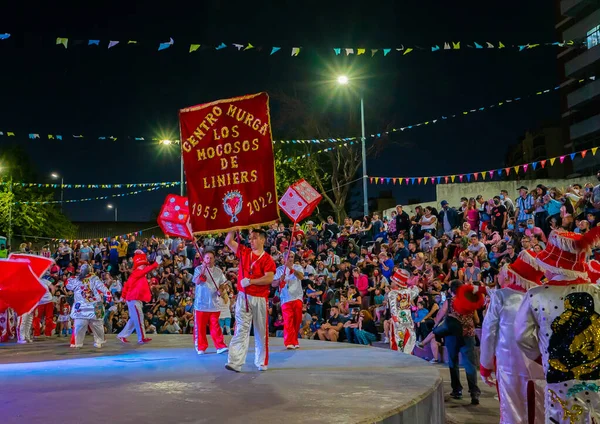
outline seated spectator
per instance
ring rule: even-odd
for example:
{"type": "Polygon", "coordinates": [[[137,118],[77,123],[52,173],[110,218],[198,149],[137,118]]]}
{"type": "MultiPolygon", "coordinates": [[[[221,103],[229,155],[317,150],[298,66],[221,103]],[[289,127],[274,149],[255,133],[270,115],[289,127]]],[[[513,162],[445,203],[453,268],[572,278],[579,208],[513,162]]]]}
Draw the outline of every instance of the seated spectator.
{"type": "Polygon", "coordinates": [[[338,341],[340,333],[343,327],[345,320],[340,314],[339,307],[333,306],[330,310],[330,316],[328,320],[317,330],[317,334],[320,340],[325,341],[338,341]]]}
{"type": "Polygon", "coordinates": [[[370,345],[378,339],[378,332],[374,322],[372,316],[368,310],[361,310],[359,314],[357,328],[354,329],[354,335],[358,344],[366,345],[370,345]]]}
{"type": "Polygon", "coordinates": [[[183,332],[177,322],[175,322],[175,318],[172,314],[168,319],[166,323],[162,326],[161,331],[162,334],[178,334],[183,332]]]}
{"type": "Polygon", "coordinates": [[[349,316],[344,317],[346,320],[343,326],[345,331],[346,337],[346,341],[349,343],[357,343],[357,339],[355,337],[355,331],[358,327],[358,320],[359,308],[352,308],[349,316]]]}

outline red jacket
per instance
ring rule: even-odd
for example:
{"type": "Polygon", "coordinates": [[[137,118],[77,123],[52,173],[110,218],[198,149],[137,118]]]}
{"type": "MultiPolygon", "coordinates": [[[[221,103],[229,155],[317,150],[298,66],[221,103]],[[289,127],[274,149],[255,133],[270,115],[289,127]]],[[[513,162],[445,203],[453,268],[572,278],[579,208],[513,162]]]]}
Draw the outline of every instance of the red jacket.
{"type": "Polygon", "coordinates": [[[137,300],[147,302],[151,301],[151,294],[146,275],[157,268],[158,268],[158,263],[154,262],[152,265],[146,266],[143,268],[136,268],[126,282],[122,292],[122,298],[128,301],[132,301],[137,300]]]}

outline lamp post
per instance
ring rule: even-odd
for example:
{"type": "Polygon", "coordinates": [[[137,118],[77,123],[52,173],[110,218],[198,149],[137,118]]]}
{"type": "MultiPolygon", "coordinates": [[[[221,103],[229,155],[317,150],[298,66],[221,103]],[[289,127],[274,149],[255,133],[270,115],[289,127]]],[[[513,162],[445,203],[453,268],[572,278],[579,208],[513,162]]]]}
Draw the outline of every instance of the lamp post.
{"type": "Polygon", "coordinates": [[[61,213],[63,212],[63,208],[64,192],[64,178],[56,173],[52,173],[51,176],[54,179],[59,179],[60,177],[61,183],[61,194],[60,199],[61,205],[60,210],[61,208],[61,213]]]}
{"type": "MultiPolygon", "coordinates": [[[[367,182],[366,148],[365,126],[364,109],[364,100],[362,94],[360,100],[361,124],[361,140],[362,158],[362,162],[363,196],[363,203],[364,215],[367,216],[369,215],[368,201],[367,182]]],[[[337,78],[338,84],[343,85],[349,85],[349,79],[346,75],[342,75],[337,78]]]]}
{"type": "Polygon", "coordinates": [[[115,206],[111,204],[108,204],[107,207],[109,209],[114,209],[114,219],[116,223],[118,220],[118,208],[115,206]]]}
{"type": "MultiPolygon", "coordinates": [[[[180,195],[184,197],[184,170],[183,153],[180,146],[180,195]]],[[[171,140],[167,139],[159,140],[159,144],[165,145],[166,146],[174,144],[175,143],[171,140]]],[[[179,143],[180,145],[181,147],[181,143],[179,143]]]]}

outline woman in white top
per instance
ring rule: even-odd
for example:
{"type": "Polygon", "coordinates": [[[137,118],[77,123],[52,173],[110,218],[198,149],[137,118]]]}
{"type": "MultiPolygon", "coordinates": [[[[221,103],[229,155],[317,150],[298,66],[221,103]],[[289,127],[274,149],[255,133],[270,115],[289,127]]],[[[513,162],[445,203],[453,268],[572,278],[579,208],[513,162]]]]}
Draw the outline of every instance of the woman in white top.
{"type": "Polygon", "coordinates": [[[421,218],[419,222],[419,225],[421,225],[421,230],[434,230],[435,232],[437,225],[437,218],[433,215],[432,214],[432,209],[429,207],[425,207],[424,211],[425,213],[421,218]]]}

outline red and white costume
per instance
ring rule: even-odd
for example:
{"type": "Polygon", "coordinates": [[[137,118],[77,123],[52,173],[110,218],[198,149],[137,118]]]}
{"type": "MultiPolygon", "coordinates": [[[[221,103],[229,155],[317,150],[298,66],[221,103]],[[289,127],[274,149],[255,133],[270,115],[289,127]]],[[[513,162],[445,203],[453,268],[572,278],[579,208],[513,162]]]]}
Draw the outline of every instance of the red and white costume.
{"type": "Polygon", "coordinates": [[[195,269],[194,275],[192,280],[196,285],[194,304],[195,313],[194,338],[195,347],[198,354],[202,354],[206,351],[208,344],[206,333],[206,326],[209,325],[210,334],[218,353],[224,353],[227,349],[219,322],[221,310],[219,304],[219,296],[218,288],[227,281],[222,271],[217,266],[209,267],[203,263],[195,269]]]}
{"type": "Polygon", "coordinates": [[[241,281],[245,278],[254,279],[263,278],[267,272],[275,273],[276,269],[275,263],[271,256],[265,252],[255,255],[250,248],[239,243],[236,257],[240,260],[240,268],[238,272],[238,293],[235,306],[235,333],[230,342],[227,368],[239,371],[245,362],[249,343],[250,327],[254,326],[255,350],[255,366],[260,370],[266,370],[268,366],[268,298],[270,291],[270,285],[250,285],[244,288],[241,281]]]}
{"type": "Polygon", "coordinates": [[[137,250],[133,255],[134,269],[123,287],[122,297],[128,305],[129,317],[128,321],[117,337],[123,342],[127,343],[126,338],[130,336],[135,329],[138,339],[138,343],[142,344],[150,341],[150,339],[146,338],[145,331],[143,309],[143,302],[149,302],[152,298],[147,279],[147,274],[158,268],[161,261],[160,257],[152,265],[148,265],[146,254],[142,250],[137,250]]]}
{"type": "Polygon", "coordinates": [[[15,337],[16,330],[15,319],[15,315],[14,311],[5,304],[4,305],[1,301],[2,305],[0,305],[0,343],[3,343],[15,337]]]}
{"type": "Polygon", "coordinates": [[[411,275],[405,270],[397,270],[391,278],[392,288],[388,293],[388,302],[393,323],[393,328],[392,336],[390,340],[391,345],[391,349],[405,353],[411,354],[416,344],[416,336],[415,327],[411,313],[411,303],[418,297],[419,289],[417,286],[407,286],[411,275]]]}
{"type": "Polygon", "coordinates": [[[554,231],[550,234],[546,248],[535,258],[549,280],[541,286],[532,288],[527,293],[515,319],[516,341],[521,350],[532,360],[541,359],[545,374],[545,419],[547,423],[591,423],[593,419],[598,423],[600,406],[600,289],[589,280],[585,260],[600,235],[600,228],[596,227],[584,235],[562,231],[554,231]]]}
{"type": "MultiPolygon", "coordinates": [[[[284,344],[288,349],[293,348],[299,348],[298,335],[302,319],[303,291],[301,282],[294,273],[285,264],[278,267],[275,273],[274,280],[281,279],[280,288],[280,298],[284,323],[284,344]]],[[[303,274],[303,269],[300,265],[294,264],[293,269],[303,274]]]]}
{"type": "Polygon", "coordinates": [[[536,387],[534,380],[543,380],[543,371],[541,366],[528,358],[519,350],[515,338],[515,317],[528,288],[540,286],[543,274],[539,269],[532,252],[522,251],[516,261],[501,271],[500,278],[502,288],[490,293],[491,301],[483,322],[480,349],[480,373],[487,384],[491,383],[490,376],[495,369],[496,386],[500,403],[500,424],[519,424],[525,422],[530,410],[535,412],[535,419],[532,423],[544,423],[543,390],[539,391],[535,397],[529,388],[536,387]]]}
{"type": "Polygon", "coordinates": [[[75,327],[73,332],[75,336],[74,344],[76,348],[82,347],[88,325],[90,327],[94,336],[94,347],[101,348],[105,341],[103,321],[104,315],[104,310],[103,295],[110,296],[110,292],[96,275],[89,275],[89,265],[85,264],[81,266],[80,274],[76,277],[69,279],[66,286],[68,290],[73,291],[74,295],[74,302],[70,317],[73,318],[75,327]]]}
{"type": "Polygon", "coordinates": [[[39,337],[41,334],[41,320],[44,319],[44,334],[46,337],[50,337],[55,326],[53,321],[54,311],[54,305],[52,295],[49,288],[53,285],[48,279],[40,279],[40,282],[46,287],[47,293],[43,296],[38,305],[33,313],[33,333],[34,337],[39,337]]]}

